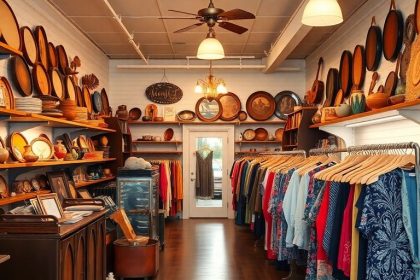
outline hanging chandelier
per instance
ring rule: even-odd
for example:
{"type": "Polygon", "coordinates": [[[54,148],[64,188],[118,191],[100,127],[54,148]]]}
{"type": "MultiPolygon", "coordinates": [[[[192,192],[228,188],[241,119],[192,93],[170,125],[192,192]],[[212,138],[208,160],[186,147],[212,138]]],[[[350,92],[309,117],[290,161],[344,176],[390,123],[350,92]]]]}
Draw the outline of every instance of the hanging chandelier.
{"type": "Polygon", "coordinates": [[[195,87],[195,93],[199,94],[203,94],[205,98],[210,99],[214,99],[220,94],[225,94],[228,92],[224,81],[213,76],[212,71],[212,61],[210,61],[209,74],[204,81],[201,79],[197,81],[197,83],[195,87]]]}
{"type": "Polygon", "coordinates": [[[343,22],[343,17],[342,13],[341,8],[337,0],[310,0],[305,7],[302,19],[302,23],[309,26],[330,26],[338,24],[343,22]]]}
{"type": "Polygon", "coordinates": [[[201,42],[197,51],[197,59],[210,60],[223,59],[225,56],[224,50],[222,44],[215,37],[215,33],[213,29],[214,28],[210,28],[206,38],[201,42]]]}

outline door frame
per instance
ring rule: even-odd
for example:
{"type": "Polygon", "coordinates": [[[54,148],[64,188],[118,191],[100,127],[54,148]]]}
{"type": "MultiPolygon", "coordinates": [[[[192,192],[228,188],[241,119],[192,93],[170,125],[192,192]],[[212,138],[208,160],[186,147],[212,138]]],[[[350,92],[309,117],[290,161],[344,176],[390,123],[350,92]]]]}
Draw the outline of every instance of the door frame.
{"type": "MultiPolygon", "coordinates": [[[[234,161],[234,152],[235,148],[234,143],[235,130],[233,125],[218,125],[184,125],[182,129],[183,141],[183,184],[184,188],[183,195],[183,219],[190,219],[190,200],[193,199],[190,195],[191,190],[190,188],[191,186],[189,174],[190,160],[190,132],[222,132],[227,133],[227,153],[226,158],[227,166],[224,168],[227,176],[229,177],[230,169],[234,161]]],[[[234,212],[232,208],[231,202],[233,197],[230,186],[228,183],[227,190],[227,201],[228,219],[234,219],[234,212]]],[[[230,182],[230,179],[228,178],[227,182],[230,182]]]]}

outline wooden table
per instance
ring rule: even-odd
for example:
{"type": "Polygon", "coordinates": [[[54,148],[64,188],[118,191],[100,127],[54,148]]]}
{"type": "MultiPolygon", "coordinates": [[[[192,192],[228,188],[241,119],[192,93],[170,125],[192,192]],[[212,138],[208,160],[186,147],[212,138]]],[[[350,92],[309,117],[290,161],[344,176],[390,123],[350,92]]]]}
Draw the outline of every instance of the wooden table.
{"type": "Polygon", "coordinates": [[[4,262],[5,262],[10,259],[10,256],[8,255],[0,255],[0,264],[4,262]]]}

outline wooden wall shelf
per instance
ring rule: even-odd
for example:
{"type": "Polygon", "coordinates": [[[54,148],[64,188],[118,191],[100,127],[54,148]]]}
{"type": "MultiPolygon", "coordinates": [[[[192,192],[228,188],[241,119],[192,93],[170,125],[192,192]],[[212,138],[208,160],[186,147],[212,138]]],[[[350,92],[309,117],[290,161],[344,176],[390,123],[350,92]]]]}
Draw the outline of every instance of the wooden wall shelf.
{"type": "Polygon", "coordinates": [[[132,151],[131,154],[138,155],[143,155],[153,154],[160,155],[158,154],[167,155],[172,155],[170,154],[176,155],[180,155],[184,152],[180,151],[132,151]]]}
{"type": "Polygon", "coordinates": [[[100,163],[111,162],[117,160],[114,158],[107,158],[109,159],[93,160],[84,160],[62,161],[41,161],[30,163],[18,163],[20,162],[12,163],[0,164],[0,170],[18,168],[42,167],[56,166],[65,165],[84,164],[95,163],[100,163]]]}
{"type": "Polygon", "coordinates": [[[21,111],[19,111],[11,109],[0,108],[0,116],[16,116],[23,117],[28,115],[28,113],[21,111]]]}
{"type": "Polygon", "coordinates": [[[283,142],[279,141],[235,141],[236,144],[280,144],[283,142]]]}
{"type": "Polygon", "coordinates": [[[287,122],[284,120],[275,120],[271,121],[242,121],[244,122],[238,121],[218,121],[214,122],[188,121],[178,121],[158,122],[154,122],[132,121],[127,122],[132,125],[152,125],[156,124],[167,125],[220,125],[218,124],[225,125],[233,125],[237,126],[244,125],[264,125],[262,124],[271,125],[277,125],[284,124],[287,122]]]}
{"type": "Polygon", "coordinates": [[[23,53],[20,51],[2,42],[0,42],[0,54],[14,55],[23,56],[23,53]]]}
{"type": "Polygon", "coordinates": [[[92,185],[101,183],[111,181],[116,179],[116,177],[115,176],[111,176],[113,177],[101,178],[102,179],[88,181],[82,182],[77,183],[75,186],[76,189],[79,188],[87,187],[92,185]]]}
{"type": "Polygon", "coordinates": [[[138,140],[131,143],[135,144],[149,144],[154,145],[152,144],[161,145],[165,145],[174,144],[178,145],[184,143],[181,141],[141,141],[138,140]]]}
{"type": "Polygon", "coordinates": [[[40,190],[42,191],[28,193],[18,194],[16,196],[12,197],[4,198],[0,199],[0,206],[8,205],[9,204],[19,202],[30,199],[34,198],[38,195],[40,195],[47,194],[51,192],[50,190],[40,190]]]}

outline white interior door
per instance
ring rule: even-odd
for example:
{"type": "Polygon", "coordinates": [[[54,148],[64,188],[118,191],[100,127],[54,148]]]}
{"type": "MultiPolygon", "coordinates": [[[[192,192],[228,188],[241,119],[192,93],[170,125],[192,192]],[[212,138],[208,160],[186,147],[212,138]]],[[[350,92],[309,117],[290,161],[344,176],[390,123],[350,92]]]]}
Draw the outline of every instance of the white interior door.
{"type": "Polygon", "coordinates": [[[190,195],[190,217],[228,217],[228,186],[229,182],[228,173],[228,132],[207,132],[202,131],[198,132],[190,132],[189,137],[189,173],[190,195]]]}

